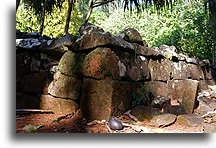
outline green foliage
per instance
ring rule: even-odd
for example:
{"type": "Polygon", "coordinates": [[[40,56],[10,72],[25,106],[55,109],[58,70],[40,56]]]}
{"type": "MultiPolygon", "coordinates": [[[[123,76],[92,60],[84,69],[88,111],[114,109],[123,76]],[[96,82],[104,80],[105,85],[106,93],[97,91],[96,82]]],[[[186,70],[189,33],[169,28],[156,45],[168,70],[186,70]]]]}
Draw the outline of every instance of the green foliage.
{"type": "Polygon", "coordinates": [[[179,0],[179,2],[172,6],[174,10],[165,9],[158,14],[153,8],[147,9],[141,13],[132,13],[126,10],[124,13],[124,8],[110,9],[110,14],[108,17],[106,13],[99,11],[94,11],[90,19],[90,22],[99,26],[103,28],[107,31],[116,34],[120,33],[126,28],[132,27],[140,32],[142,38],[146,40],[150,47],[155,46],[159,46],[163,44],[172,45],[177,46],[178,52],[182,52],[191,56],[196,56],[202,58],[210,58],[211,54],[211,50],[213,47],[212,34],[213,32],[209,22],[208,14],[205,10],[204,3],[202,0],[199,2],[203,2],[203,4],[198,3],[195,1],[187,1],[179,0]]]}
{"type": "MultiPolygon", "coordinates": [[[[61,10],[56,8],[53,11],[52,15],[47,15],[45,19],[44,28],[43,34],[44,34],[51,37],[59,37],[63,35],[64,31],[65,24],[66,20],[67,10],[67,1],[65,1],[62,6],[61,10]]],[[[20,31],[33,32],[39,32],[39,19],[35,16],[33,11],[27,10],[25,8],[23,4],[21,4],[16,14],[16,29],[19,29],[20,31]]],[[[80,26],[83,22],[82,18],[82,14],[78,11],[77,4],[76,5],[72,11],[71,19],[70,23],[69,32],[71,34],[78,34],[78,30],[80,26]]]]}
{"type": "Polygon", "coordinates": [[[38,129],[43,127],[43,125],[35,126],[34,126],[30,124],[28,126],[27,124],[24,128],[23,126],[23,130],[27,131],[28,132],[34,131],[38,129]]]}
{"type": "Polygon", "coordinates": [[[34,13],[36,15],[40,16],[44,8],[46,12],[51,13],[55,7],[61,8],[64,1],[65,0],[22,0],[22,2],[26,5],[24,6],[28,9],[31,9],[34,13]]]}
{"type": "Polygon", "coordinates": [[[151,89],[150,85],[148,85],[144,87],[142,87],[144,86],[140,84],[141,88],[140,90],[136,92],[132,92],[132,101],[133,99],[132,104],[132,106],[141,105],[149,105],[151,103],[151,99],[149,95],[146,95],[150,93],[150,89],[151,89]]]}
{"type": "Polygon", "coordinates": [[[23,4],[20,4],[18,11],[17,9],[16,18],[16,29],[19,29],[20,31],[33,32],[38,32],[39,30],[39,21],[33,14],[33,12],[29,11],[26,10],[23,4]]]}

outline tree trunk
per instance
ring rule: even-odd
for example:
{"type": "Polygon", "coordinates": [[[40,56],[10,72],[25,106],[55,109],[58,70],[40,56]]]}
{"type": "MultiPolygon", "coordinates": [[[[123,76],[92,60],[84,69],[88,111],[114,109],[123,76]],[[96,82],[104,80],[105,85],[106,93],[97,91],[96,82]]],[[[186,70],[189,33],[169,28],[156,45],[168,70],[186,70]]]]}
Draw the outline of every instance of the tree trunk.
{"type": "Polygon", "coordinates": [[[68,7],[67,16],[65,28],[64,34],[68,34],[69,27],[71,16],[72,8],[73,4],[73,0],[68,0],[68,7]]]}
{"type": "Polygon", "coordinates": [[[40,35],[42,35],[44,27],[45,15],[45,9],[44,7],[41,15],[41,20],[39,30],[40,35]]]}
{"type": "Polygon", "coordinates": [[[20,0],[16,0],[16,12],[18,8],[20,3],[20,0]]]}
{"type": "Polygon", "coordinates": [[[212,53],[212,63],[214,66],[215,62],[215,56],[216,42],[216,16],[214,16],[214,47],[212,53]]]}

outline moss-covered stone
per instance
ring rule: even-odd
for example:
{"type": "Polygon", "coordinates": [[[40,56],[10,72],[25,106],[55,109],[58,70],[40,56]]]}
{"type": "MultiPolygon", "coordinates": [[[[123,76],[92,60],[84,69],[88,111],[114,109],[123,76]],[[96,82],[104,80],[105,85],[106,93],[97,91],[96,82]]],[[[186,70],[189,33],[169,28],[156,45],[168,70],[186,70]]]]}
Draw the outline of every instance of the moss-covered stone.
{"type": "Polygon", "coordinates": [[[54,79],[50,84],[48,88],[48,92],[53,96],[55,96],[61,98],[65,98],[76,99],[74,100],[79,99],[79,95],[81,87],[81,80],[77,78],[70,76],[66,76],[62,74],[59,71],[55,73],[54,78],[54,79]]]}
{"type": "Polygon", "coordinates": [[[83,66],[83,62],[84,60],[85,54],[79,53],[74,53],[71,51],[67,51],[62,57],[59,62],[58,68],[60,72],[66,75],[71,76],[78,76],[82,75],[83,66]]]}

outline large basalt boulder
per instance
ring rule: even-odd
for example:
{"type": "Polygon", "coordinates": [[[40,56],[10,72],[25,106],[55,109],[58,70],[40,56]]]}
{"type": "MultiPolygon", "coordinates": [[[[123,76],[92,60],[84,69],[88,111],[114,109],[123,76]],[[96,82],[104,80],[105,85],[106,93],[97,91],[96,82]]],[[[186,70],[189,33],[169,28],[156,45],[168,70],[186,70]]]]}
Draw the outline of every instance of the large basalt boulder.
{"type": "Polygon", "coordinates": [[[182,89],[183,95],[182,101],[182,105],[183,105],[187,112],[188,113],[193,113],[194,107],[195,109],[196,102],[196,98],[197,94],[198,86],[199,81],[195,80],[185,80],[185,88],[182,89]]]}
{"type": "Polygon", "coordinates": [[[82,35],[81,37],[76,40],[76,41],[79,46],[74,49],[74,51],[89,50],[91,50],[97,47],[104,46],[106,46],[113,42],[113,39],[110,33],[106,32],[90,32],[90,33],[82,35]]]}
{"type": "Polygon", "coordinates": [[[194,80],[186,79],[188,80],[170,80],[167,82],[168,92],[168,97],[172,99],[172,100],[176,100],[177,99],[185,108],[187,112],[188,113],[192,113],[195,106],[195,103],[197,94],[198,82],[200,81],[194,80]]]}
{"type": "Polygon", "coordinates": [[[86,78],[83,81],[81,96],[81,110],[85,118],[92,120],[103,120],[103,119],[107,120],[112,116],[119,116],[121,115],[130,109],[132,104],[132,93],[139,87],[136,83],[130,82],[120,81],[108,80],[110,79],[102,80],[97,80],[86,78]]]}
{"type": "Polygon", "coordinates": [[[139,54],[150,57],[154,56],[155,57],[163,57],[163,55],[162,51],[160,51],[158,47],[154,47],[150,48],[148,47],[144,47],[143,50],[139,50],[139,54]]]}
{"type": "Polygon", "coordinates": [[[188,77],[187,64],[185,62],[181,61],[177,62],[172,62],[171,67],[172,71],[171,75],[172,79],[180,80],[187,79],[188,77]]]}
{"type": "Polygon", "coordinates": [[[162,45],[159,47],[159,51],[160,49],[162,51],[162,55],[167,59],[171,60],[175,58],[176,58],[177,60],[178,56],[176,52],[175,53],[176,49],[174,46],[162,45]]]}
{"type": "Polygon", "coordinates": [[[137,43],[141,45],[143,45],[142,37],[141,36],[137,30],[133,28],[128,28],[126,29],[122,32],[126,34],[125,35],[123,39],[131,43],[137,43]]]}
{"type": "Polygon", "coordinates": [[[79,105],[74,101],[69,99],[65,99],[54,97],[50,95],[41,95],[40,98],[40,109],[49,110],[51,110],[56,113],[67,114],[75,113],[79,108],[79,105]]]}
{"type": "Polygon", "coordinates": [[[109,48],[104,48],[98,47],[100,48],[97,48],[93,51],[86,55],[83,65],[83,73],[85,76],[92,77],[100,79],[104,79],[108,77],[115,80],[116,79],[120,79],[122,75],[124,76],[123,72],[122,71],[123,70],[121,66],[123,65],[119,64],[118,56],[109,48]],[[120,71],[121,69],[121,74],[120,75],[120,71]]]}
{"type": "Polygon", "coordinates": [[[102,28],[98,26],[96,26],[90,23],[84,23],[86,24],[82,24],[79,29],[79,32],[81,36],[85,34],[88,34],[92,32],[104,32],[103,28],[102,28]]]}
{"type": "Polygon", "coordinates": [[[150,79],[150,72],[148,68],[148,62],[147,58],[146,58],[143,56],[137,56],[135,60],[131,59],[130,60],[130,66],[128,66],[128,70],[127,73],[130,79],[134,80],[135,81],[146,80],[150,79]]]}
{"type": "Polygon", "coordinates": [[[172,99],[173,100],[178,100],[181,104],[184,96],[184,91],[187,91],[187,89],[190,93],[190,90],[192,94],[193,92],[193,96],[196,96],[197,91],[192,91],[188,88],[191,87],[195,87],[196,90],[197,88],[196,84],[197,85],[196,83],[199,81],[193,80],[188,79],[186,80],[171,80],[167,81],[168,95],[168,97],[172,99]],[[194,85],[193,86],[189,86],[187,85],[187,81],[192,81],[192,84],[194,81],[194,85]]]}
{"type": "Polygon", "coordinates": [[[54,79],[50,84],[48,88],[48,92],[53,96],[61,98],[68,98],[76,100],[79,99],[79,95],[81,87],[81,80],[75,77],[63,75],[59,71],[54,74],[54,79]]]}
{"type": "Polygon", "coordinates": [[[143,49],[144,48],[140,45],[136,43],[130,43],[124,40],[121,36],[117,35],[113,35],[108,32],[95,31],[91,31],[87,33],[86,33],[81,36],[76,40],[76,44],[78,45],[76,48],[72,49],[74,52],[81,51],[90,51],[98,47],[111,47],[115,49],[131,52],[135,52],[140,53],[143,49]]]}
{"type": "Polygon", "coordinates": [[[42,44],[39,39],[31,38],[29,39],[16,39],[16,47],[18,48],[27,49],[31,49],[32,50],[36,49],[42,44]]]}
{"type": "Polygon", "coordinates": [[[82,75],[83,67],[83,62],[86,55],[87,54],[81,53],[74,53],[71,51],[67,51],[62,57],[59,62],[58,66],[58,70],[63,74],[69,76],[80,76],[82,75]]]}
{"type": "Polygon", "coordinates": [[[64,37],[57,38],[50,40],[44,40],[42,45],[41,45],[39,49],[40,51],[48,54],[53,56],[60,57],[67,51],[69,50],[73,50],[77,45],[77,43],[75,42],[78,37],[73,35],[68,34],[66,35],[62,36],[64,37]]]}
{"type": "Polygon", "coordinates": [[[166,60],[162,59],[161,61],[156,60],[152,60],[152,58],[149,62],[148,67],[150,71],[152,81],[153,80],[165,81],[170,80],[170,75],[172,70],[171,67],[171,61],[164,59],[166,60]]]}
{"type": "Polygon", "coordinates": [[[191,64],[187,64],[188,66],[188,71],[187,69],[188,73],[188,77],[194,79],[194,80],[198,80],[202,79],[203,80],[204,79],[204,75],[202,69],[200,65],[191,64]]]}

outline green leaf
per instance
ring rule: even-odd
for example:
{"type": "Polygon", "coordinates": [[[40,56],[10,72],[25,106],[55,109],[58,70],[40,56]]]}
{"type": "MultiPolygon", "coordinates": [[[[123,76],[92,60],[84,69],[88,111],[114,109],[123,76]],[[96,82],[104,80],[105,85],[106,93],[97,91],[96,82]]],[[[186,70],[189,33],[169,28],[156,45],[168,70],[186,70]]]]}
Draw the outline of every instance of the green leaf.
{"type": "Polygon", "coordinates": [[[42,127],[43,127],[43,125],[35,126],[34,126],[30,124],[28,126],[27,124],[24,128],[23,126],[23,130],[28,131],[29,132],[34,131],[42,127]]]}

